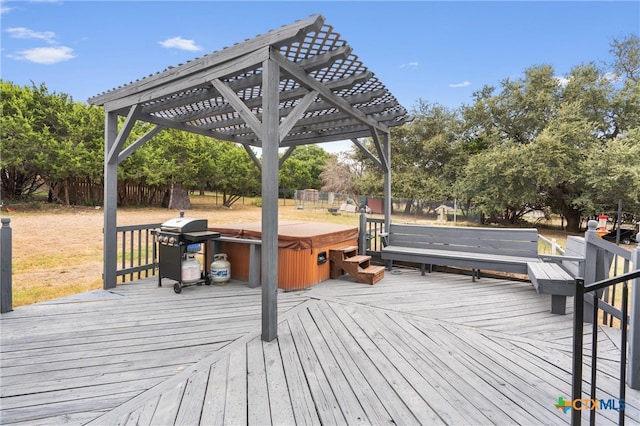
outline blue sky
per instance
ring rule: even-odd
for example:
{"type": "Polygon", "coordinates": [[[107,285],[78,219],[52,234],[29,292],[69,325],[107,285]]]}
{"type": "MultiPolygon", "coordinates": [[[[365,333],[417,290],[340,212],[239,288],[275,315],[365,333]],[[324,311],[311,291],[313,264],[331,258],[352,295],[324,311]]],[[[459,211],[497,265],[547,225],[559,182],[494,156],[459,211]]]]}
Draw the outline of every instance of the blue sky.
{"type": "Polygon", "coordinates": [[[50,92],[63,92],[82,102],[95,95],[234,44],[316,13],[322,14],[365,64],[389,89],[407,109],[411,110],[420,99],[454,108],[472,101],[472,93],[487,85],[496,85],[505,78],[519,78],[524,70],[534,65],[551,64],[558,76],[565,75],[574,66],[592,61],[599,63],[610,60],[609,50],[612,39],[640,33],[640,1],[577,2],[534,1],[450,2],[422,1],[398,2],[387,1],[321,2],[219,1],[1,1],[1,78],[16,84],[25,85],[45,83],[50,92]]]}

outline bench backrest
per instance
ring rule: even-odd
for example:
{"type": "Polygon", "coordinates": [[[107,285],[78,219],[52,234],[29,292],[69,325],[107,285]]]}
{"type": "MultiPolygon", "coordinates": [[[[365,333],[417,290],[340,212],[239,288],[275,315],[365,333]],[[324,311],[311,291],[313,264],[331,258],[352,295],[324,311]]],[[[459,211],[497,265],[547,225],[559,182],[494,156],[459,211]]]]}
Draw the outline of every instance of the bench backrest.
{"type": "Polygon", "coordinates": [[[478,253],[506,255],[526,257],[538,257],[538,243],[537,230],[533,228],[500,228],[458,227],[399,224],[391,224],[389,230],[389,245],[394,245],[414,248],[418,248],[459,251],[478,253]]]}
{"type": "MultiPolygon", "coordinates": [[[[586,250],[586,245],[584,237],[574,236],[568,236],[567,238],[565,251],[564,254],[565,256],[585,258],[586,250]]],[[[562,266],[570,273],[574,276],[583,276],[584,272],[583,267],[579,262],[575,261],[563,261],[562,266]]]]}

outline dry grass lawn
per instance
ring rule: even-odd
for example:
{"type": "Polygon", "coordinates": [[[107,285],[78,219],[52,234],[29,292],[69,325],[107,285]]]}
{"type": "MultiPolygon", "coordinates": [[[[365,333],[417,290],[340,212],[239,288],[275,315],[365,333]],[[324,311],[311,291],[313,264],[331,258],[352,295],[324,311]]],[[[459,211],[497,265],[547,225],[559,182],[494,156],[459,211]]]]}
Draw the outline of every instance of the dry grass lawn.
{"type": "MultiPolygon", "coordinates": [[[[1,215],[10,217],[13,237],[13,307],[49,300],[102,287],[102,246],[103,209],[87,207],[66,207],[51,205],[32,205],[14,206],[15,211],[1,215]]],[[[253,199],[240,200],[231,210],[221,206],[221,200],[212,195],[199,196],[191,196],[192,208],[185,213],[186,217],[206,218],[210,225],[261,221],[261,208],[256,206],[253,199]]],[[[296,209],[292,200],[280,200],[279,220],[298,220],[347,224],[358,226],[358,214],[333,215],[322,209],[296,209]]],[[[120,208],[118,212],[118,226],[151,223],[160,223],[178,216],[178,211],[159,208],[120,208]]],[[[549,238],[555,237],[562,246],[566,238],[563,232],[541,229],[541,233],[549,238]]],[[[415,222],[415,218],[393,218],[405,222],[415,222]]],[[[424,224],[429,221],[417,221],[424,224]]]]}
{"type": "MultiPolygon", "coordinates": [[[[103,210],[90,207],[68,207],[44,205],[34,208],[35,204],[27,205],[13,205],[14,211],[1,214],[11,218],[12,237],[13,303],[14,307],[48,300],[102,287],[103,210]]],[[[221,198],[217,204],[214,195],[191,196],[192,209],[185,212],[185,216],[208,219],[209,225],[261,221],[261,208],[254,205],[252,200],[239,201],[230,209],[221,206],[221,198]]],[[[279,220],[300,220],[358,225],[358,216],[354,214],[331,215],[325,210],[297,210],[291,200],[280,201],[279,220]]],[[[161,208],[123,208],[118,210],[118,226],[151,223],[160,223],[178,216],[178,211],[161,208]]]]}

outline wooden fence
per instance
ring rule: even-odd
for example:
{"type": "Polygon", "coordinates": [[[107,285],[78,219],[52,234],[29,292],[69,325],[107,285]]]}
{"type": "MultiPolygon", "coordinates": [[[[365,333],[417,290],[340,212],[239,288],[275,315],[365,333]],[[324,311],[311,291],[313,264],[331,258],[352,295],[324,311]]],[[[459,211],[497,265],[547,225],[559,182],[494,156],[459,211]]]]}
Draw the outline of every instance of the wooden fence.
{"type": "MultiPolygon", "coordinates": [[[[104,186],[102,180],[98,181],[88,178],[69,178],[51,185],[50,188],[55,198],[60,202],[71,205],[102,205],[104,198],[104,186]]],[[[165,186],[151,185],[126,180],[118,182],[118,206],[142,205],[149,206],[160,206],[167,188],[165,186]]]]}

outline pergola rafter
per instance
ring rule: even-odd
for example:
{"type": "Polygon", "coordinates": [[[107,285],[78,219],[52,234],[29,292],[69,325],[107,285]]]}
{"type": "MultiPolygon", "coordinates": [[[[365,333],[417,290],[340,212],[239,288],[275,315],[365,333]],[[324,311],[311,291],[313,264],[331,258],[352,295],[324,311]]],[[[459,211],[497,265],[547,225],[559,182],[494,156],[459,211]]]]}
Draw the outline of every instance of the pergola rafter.
{"type": "Polygon", "coordinates": [[[103,106],[105,110],[105,154],[104,289],[116,286],[116,209],[117,165],[163,128],[173,128],[243,145],[262,172],[262,189],[263,209],[262,226],[263,340],[273,340],[276,336],[278,168],[297,146],[350,139],[385,173],[385,218],[388,225],[390,214],[390,156],[389,127],[402,125],[410,119],[406,111],[380,81],[362,63],[353,53],[351,48],[325,21],[321,15],[314,15],[265,34],[98,95],[89,100],[90,104],[103,106]],[[141,139],[127,144],[128,135],[137,120],[158,125],[141,139]],[[357,138],[373,139],[375,151],[368,150],[357,138]],[[250,148],[262,148],[262,162],[250,148]],[[126,117],[125,124],[118,130],[118,116],[126,117]],[[283,157],[278,157],[280,148],[288,148],[283,157]]]}

